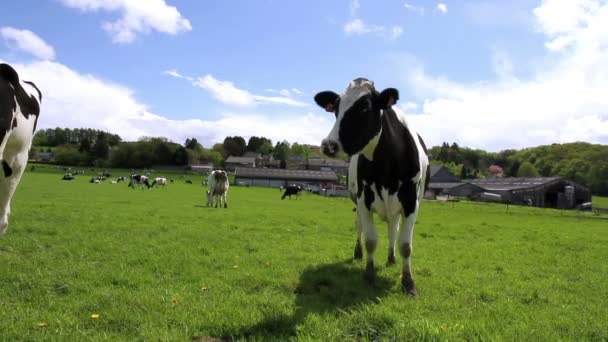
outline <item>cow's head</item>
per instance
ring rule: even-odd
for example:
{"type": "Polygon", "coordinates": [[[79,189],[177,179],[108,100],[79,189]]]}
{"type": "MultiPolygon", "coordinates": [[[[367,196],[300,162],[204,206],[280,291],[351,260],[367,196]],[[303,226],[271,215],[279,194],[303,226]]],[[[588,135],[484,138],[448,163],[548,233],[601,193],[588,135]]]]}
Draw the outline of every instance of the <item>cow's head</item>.
{"type": "Polygon", "coordinates": [[[363,78],[359,78],[350,82],[343,95],[339,95],[332,91],[324,91],[315,95],[314,99],[316,103],[327,111],[335,113],[336,121],[328,136],[322,142],[323,153],[329,156],[334,156],[341,150],[351,156],[361,152],[380,132],[382,111],[389,108],[398,101],[398,89],[388,88],[379,93],[375,89],[372,81],[363,78]]]}

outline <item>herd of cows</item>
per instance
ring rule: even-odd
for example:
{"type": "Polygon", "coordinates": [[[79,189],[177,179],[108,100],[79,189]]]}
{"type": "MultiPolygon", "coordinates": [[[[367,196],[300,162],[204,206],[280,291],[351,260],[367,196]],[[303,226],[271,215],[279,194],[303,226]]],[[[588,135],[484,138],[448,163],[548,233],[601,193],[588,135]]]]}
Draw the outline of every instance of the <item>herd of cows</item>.
{"type": "MultiPolygon", "coordinates": [[[[375,253],[378,242],[378,234],[373,219],[373,212],[377,213],[389,226],[388,265],[395,265],[395,250],[397,246],[402,259],[401,287],[404,293],[415,296],[416,289],[411,270],[411,261],[413,230],[421,199],[429,180],[429,162],[427,150],[421,137],[408,126],[404,115],[392,107],[399,99],[398,89],[388,88],[380,92],[376,90],[373,82],[364,78],[357,78],[349,83],[344,93],[340,95],[332,91],[323,91],[316,94],[313,100],[327,112],[334,113],[336,121],[328,136],[322,141],[322,152],[331,157],[342,151],[351,156],[349,172],[349,190],[357,212],[355,224],[357,230],[354,259],[363,259],[363,235],[367,259],[364,277],[371,285],[375,279],[375,253]]],[[[16,71],[9,65],[0,63],[0,156],[4,174],[0,179],[0,237],[6,232],[10,211],[10,202],[27,163],[28,155],[40,112],[42,94],[33,82],[21,81],[16,71]]],[[[207,206],[227,207],[228,176],[225,171],[215,170],[208,179],[207,206]]],[[[168,180],[159,176],[150,184],[147,175],[131,174],[128,185],[133,188],[138,186],[150,188],[156,185],[165,186],[168,180]]],[[[302,189],[287,187],[283,197],[300,194],[302,189]]],[[[99,183],[108,176],[101,175],[90,181],[99,183]]],[[[64,176],[66,180],[73,179],[74,174],[64,176]]],[[[120,178],[112,182],[127,181],[120,178]]]]}

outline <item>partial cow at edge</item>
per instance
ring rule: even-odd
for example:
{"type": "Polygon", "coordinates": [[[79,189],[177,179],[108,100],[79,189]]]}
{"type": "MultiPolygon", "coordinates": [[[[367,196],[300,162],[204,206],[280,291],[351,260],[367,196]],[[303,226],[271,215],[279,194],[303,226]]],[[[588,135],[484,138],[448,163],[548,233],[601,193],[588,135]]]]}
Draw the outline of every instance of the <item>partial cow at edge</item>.
{"type": "Polygon", "coordinates": [[[0,64],[0,156],[3,172],[0,176],[0,238],[7,230],[10,213],[10,202],[17,187],[27,164],[29,152],[40,111],[40,105],[43,95],[33,82],[25,81],[20,81],[18,74],[12,67],[6,64],[0,64]]]}
{"type": "Polygon", "coordinates": [[[227,173],[223,170],[215,170],[211,172],[208,178],[207,185],[208,183],[207,200],[207,207],[222,207],[227,208],[227,194],[229,187],[229,182],[227,173]]]}
{"type": "Polygon", "coordinates": [[[367,263],[364,277],[370,284],[374,284],[375,276],[374,256],[378,242],[378,234],[373,219],[374,211],[387,223],[389,230],[388,265],[395,264],[396,239],[403,263],[401,285],[404,292],[412,296],[416,296],[416,287],[411,271],[411,257],[414,226],[420,203],[429,180],[429,163],[427,150],[421,137],[408,125],[403,114],[393,107],[399,97],[398,89],[388,88],[380,92],[376,90],[372,81],[363,78],[359,78],[350,82],[344,93],[339,95],[332,91],[323,91],[314,96],[315,102],[327,111],[335,114],[336,121],[327,138],[322,141],[322,151],[329,156],[335,156],[340,150],[352,157],[349,169],[349,189],[356,206],[356,219],[357,239],[354,254],[355,259],[362,259],[361,235],[365,234],[365,247],[367,254],[367,263]],[[404,221],[403,228],[399,234],[402,219],[404,221]]]}

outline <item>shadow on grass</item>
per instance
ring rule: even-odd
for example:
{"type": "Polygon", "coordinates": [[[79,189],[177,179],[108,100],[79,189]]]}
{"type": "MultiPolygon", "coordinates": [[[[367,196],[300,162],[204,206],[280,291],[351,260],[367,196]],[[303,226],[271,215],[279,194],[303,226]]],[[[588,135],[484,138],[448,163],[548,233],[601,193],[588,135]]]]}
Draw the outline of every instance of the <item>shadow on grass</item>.
{"type": "Polygon", "coordinates": [[[246,327],[237,334],[236,339],[255,337],[273,338],[296,336],[296,326],[305,320],[306,316],[312,313],[336,313],[348,310],[364,304],[376,303],[377,299],[385,296],[391,289],[394,281],[377,275],[375,286],[369,286],[363,282],[363,269],[360,263],[348,260],[342,262],[312,267],[305,270],[300,276],[299,283],[295,291],[296,297],[296,312],[291,316],[275,312],[265,312],[265,317],[263,321],[253,327],[246,327]]]}

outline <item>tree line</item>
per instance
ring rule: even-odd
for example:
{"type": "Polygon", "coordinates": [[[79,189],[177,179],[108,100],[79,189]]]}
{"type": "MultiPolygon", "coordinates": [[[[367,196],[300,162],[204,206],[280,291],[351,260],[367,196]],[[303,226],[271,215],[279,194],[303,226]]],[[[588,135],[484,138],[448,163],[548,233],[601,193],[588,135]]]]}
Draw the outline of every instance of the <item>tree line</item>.
{"type": "MultiPolygon", "coordinates": [[[[34,136],[30,159],[36,159],[37,153],[53,151],[54,157],[53,162],[63,165],[123,168],[148,168],[156,166],[184,166],[192,164],[212,164],[216,167],[223,167],[226,159],[231,156],[241,156],[248,152],[253,152],[272,157],[280,162],[281,167],[285,167],[288,159],[295,156],[302,160],[315,156],[321,156],[319,150],[306,145],[281,141],[274,143],[266,137],[251,136],[248,140],[240,136],[228,136],[221,142],[205,149],[195,138],[189,138],[182,144],[176,143],[162,137],[143,137],[133,142],[125,142],[118,135],[98,130],[88,129],[66,129],[57,128],[38,131],[34,136]]],[[[564,144],[555,144],[517,150],[511,149],[498,152],[490,152],[460,146],[456,143],[443,142],[440,146],[434,146],[430,150],[432,165],[446,165],[454,174],[463,178],[560,176],[590,188],[594,194],[608,195],[608,146],[580,142],[564,144]]]]}

